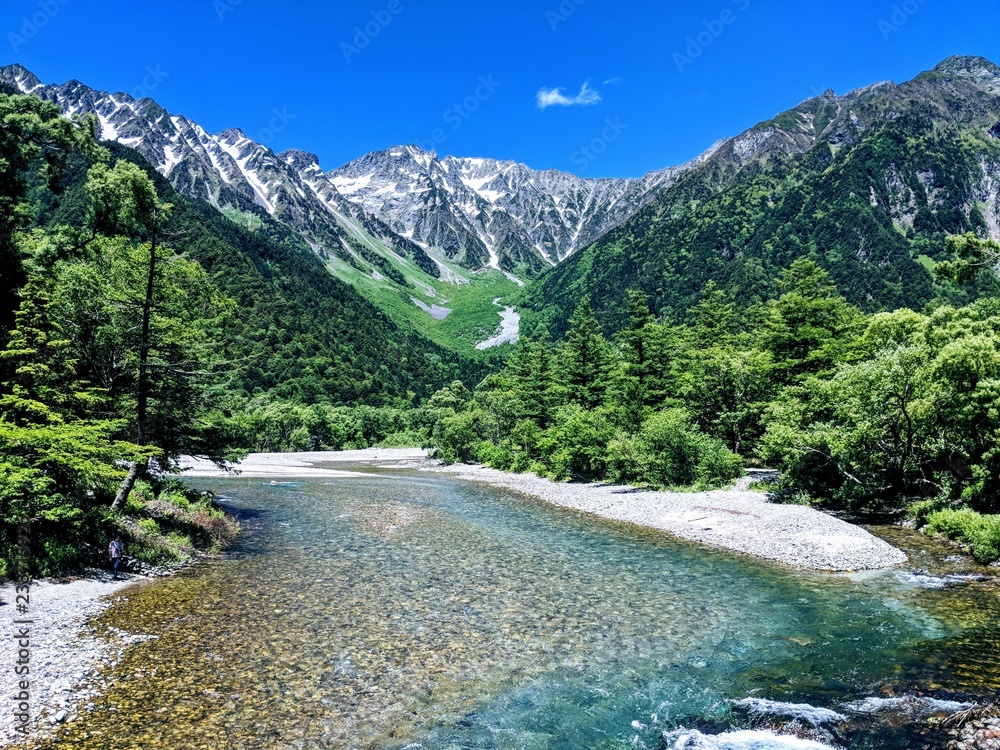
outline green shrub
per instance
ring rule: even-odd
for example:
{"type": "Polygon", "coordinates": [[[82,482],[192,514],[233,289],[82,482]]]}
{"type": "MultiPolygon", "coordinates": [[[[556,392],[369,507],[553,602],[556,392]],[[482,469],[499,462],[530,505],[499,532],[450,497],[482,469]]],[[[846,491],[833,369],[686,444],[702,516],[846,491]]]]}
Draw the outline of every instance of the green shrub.
{"type": "Polygon", "coordinates": [[[767,494],[769,502],[779,504],[785,504],[811,506],[820,504],[805,490],[791,482],[785,477],[781,477],[778,481],[770,484],[770,489],[767,494]]]}
{"type": "Polygon", "coordinates": [[[907,517],[915,521],[919,527],[926,524],[928,518],[931,514],[942,510],[954,508],[954,501],[945,495],[940,495],[935,497],[918,501],[909,506],[906,513],[907,517]]]}
{"type": "Polygon", "coordinates": [[[742,475],[743,460],[730,451],[719,441],[701,432],[683,409],[667,409],[651,416],[642,426],[638,434],[629,434],[621,430],[607,444],[607,476],[610,481],[630,483],[643,483],[661,487],[693,487],[706,489],[723,486],[742,475]]]}
{"type": "Polygon", "coordinates": [[[132,491],[129,495],[127,500],[123,508],[123,512],[130,515],[136,515],[144,513],[147,506],[147,502],[144,498],[144,495],[132,491]]]}
{"type": "Polygon", "coordinates": [[[643,423],[640,433],[642,447],[643,479],[649,483],[661,486],[689,486],[695,484],[700,455],[703,447],[703,436],[692,423],[687,413],[679,409],[667,409],[653,415],[643,423]]]}
{"type": "Polygon", "coordinates": [[[537,460],[535,460],[530,462],[526,470],[528,472],[535,474],[540,477],[545,476],[546,468],[544,464],[537,460]]]}
{"type": "Polygon", "coordinates": [[[78,565],[80,556],[78,548],[73,544],[51,540],[43,540],[41,546],[41,554],[36,554],[35,558],[36,568],[35,574],[40,577],[55,575],[72,569],[78,565]]]}
{"type": "Polygon", "coordinates": [[[143,518],[138,521],[137,524],[142,531],[149,535],[159,535],[160,529],[156,520],[151,518],[143,518]]]}
{"type": "Polygon", "coordinates": [[[741,457],[731,452],[719,441],[706,436],[702,442],[696,470],[696,483],[699,489],[709,489],[726,486],[734,480],[742,476],[744,467],[741,457]]]}
{"type": "Polygon", "coordinates": [[[157,539],[153,541],[148,541],[133,540],[128,546],[126,552],[132,557],[152,565],[169,565],[180,561],[185,557],[172,547],[163,544],[161,540],[157,539]]]}
{"type": "Polygon", "coordinates": [[[167,502],[185,511],[190,510],[191,506],[191,503],[189,499],[183,492],[176,490],[165,491],[160,494],[159,499],[167,502]]]}
{"type": "Polygon", "coordinates": [[[985,563],[1000,559],[1000,515],[984,515],[972,510],[964,509],[943,509],[929,514],[924,529],[925,533],[937,533],[967,545],[972,555],[981,562],[985,563]]]}
{"type": "Polygon", "coordinates": [[[192,539],[189,535],[184,534],[180,532],[170,532],[167,536],[167,540],[172,544],[179,546],[179,547],[190,548],[194,546],[192,539]]]}
{"type": "Polygon", "coordinates": [[[490,467],[502,470],[509,470],[513,465],[514,461],[514,457],[508,447],[504,445],[499,446],[487,441],[481,441],[475,451],[475,454],[480,462],[490,467]]]}
{"type": "Polygon", "coordinates": [[[604,409],[585,410],[573,403],[561,410],[554,425],[549,428],[538,438],[538,450],[546,457],[547,472],[552,479],[565,480],[575,476],[591,478],[603,477],[606,470],[607,445],[614,435],[614,428],[604,409]]]}
{"type": "Polygon", "coordinates": [[[639,481],[644,474],[644,463],[645,449],[638,436],[619,431],[608,444],[607,451],[607,478],[611,481],[617,483],[629,483],[639,481]]]}
{"type": "Polygon", "coordinates": [[[130,500],[134,499],[138,502],[144,504],[149,502],[155,499],[156,494],[153,488],[149,482],[140,479],[136,481],[130,494],[130,500]]]}
{"type": "Polygon", "coordinates": [[[474,412],[463,412],[452,416],[443,418],[435,425],[434,436],[437,446],[436,456],[447,463],[466,462],[475,461],[474,448],[480,440],[478,429],[479,415],[474,412]]]}
{"type": "Polygon", "coordinates": [[[527,453],[519,452],[515,454],[509,470],[518,473],[522,473],[531,470],[531,466],[535,463],[527,453]]]}

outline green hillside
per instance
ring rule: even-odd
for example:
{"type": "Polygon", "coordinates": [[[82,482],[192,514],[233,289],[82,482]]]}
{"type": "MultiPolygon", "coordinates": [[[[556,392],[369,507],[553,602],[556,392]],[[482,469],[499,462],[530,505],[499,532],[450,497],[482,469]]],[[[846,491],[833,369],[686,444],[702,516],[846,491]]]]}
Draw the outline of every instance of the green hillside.
{"type": "MultiPolygon", "coordinates": [[[[330,275],[309,246],[276,222],[267,221],[254,233],[237,228],[207,204],[188,201],[170,190],[168,181],[156,175],[157,188],[175,207],[178,237],[190,231],[192,240],[178,242],[178,248],[203,264],[224,291],[236,297],[248,315],[240,320],[246,328],[236,337],[257,360],[247,370],[243,384],[246,393],[265,390],[280,396],[312,401],[324,400],[336,403],[385,403],[397,399],[422,398],[456,377],[478,378],[479,367],[449,350],[436,345],[410,329],[400,327],[354,289],[330,275]]],[[[124,158],[133,158],[134,152],[121,148],[124,158]]]]}
{"type": "Polygon", "coordinates": [[[945,235],[971,231],[987,236],[984,207],[977,202],[987,171],[994,174],[1000,161],[1000,146],[995,127],[1000,118],[1000,68],[974,58],[956,58],[902,86],[875,86],[847,98],[824,95],[752,129],[662,193],[638,215],[537,280],[526,292],[525,332],[546,328],[553,336],[562,333],[580,297],[590,295],[599,320],[611,331],[622,329],[627,319],[626,289],[638,289],[648,294],[656,313],[682,319],[708,281],[713,281],[743,307],[776,296],[775,278],[796,258],[810,257],[827,270],[848,301],[868,311],[906,307],[919,309],[937,295],[947,294],[955,303],[977,294],[976,289],[961,293],[936,287],[928,268],[945,254],[945,235]],[[952,67],[975,63],[985,79],[952,73],[952,67]],[[738,152],[748,142],[755,150],[749,157],[738,152]]]}

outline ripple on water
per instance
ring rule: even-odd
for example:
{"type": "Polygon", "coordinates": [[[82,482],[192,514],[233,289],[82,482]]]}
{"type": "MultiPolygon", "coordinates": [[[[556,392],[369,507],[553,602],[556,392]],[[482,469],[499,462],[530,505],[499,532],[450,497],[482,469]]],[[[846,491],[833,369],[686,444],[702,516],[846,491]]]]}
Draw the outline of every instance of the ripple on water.
{"type": "MultiPolygon", "coordinates": [[[[654,532],[595,521],[445,477],[432,480],[394,477],[274,486],[238,479],[201,482],[232,497],[229,505],[254,517],[233,555],[139,591],[107,612],[100,625],[159,635],[158,640],[136,644],[108,678],[108,690],[93,712],[61,733],[76,748],[131,746],[147,748],[346,747],[505,748],[662,747],[666,737],[678,747],[817,747],[812,738],[777,738],[770,726],[732,733],[732,701],[743,698],[829,706],[911,686],[932,675],[944,683],[957,669],[928,661],[936,645],[968,637],[960,625],[929,615],[919,596],[957,596],[956,592],[906,588],[900,597],[886,577],[857,580],[794,572],[668,539],[654,532]]],[[[893,747],[862,738],[856,747],[893,747]]]]}

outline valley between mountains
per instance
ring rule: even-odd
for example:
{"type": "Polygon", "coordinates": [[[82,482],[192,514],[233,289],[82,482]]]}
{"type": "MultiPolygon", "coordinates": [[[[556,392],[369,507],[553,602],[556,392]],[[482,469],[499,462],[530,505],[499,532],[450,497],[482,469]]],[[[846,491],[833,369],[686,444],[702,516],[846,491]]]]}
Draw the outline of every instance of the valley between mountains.
{"type": "MultiPolygon", "coordinates": [[[[73,659],[82,615],[41,584],[38,637],[63,632],[61,647],[34,652],[35,706],[21,683],[0,732],[44,746],[396,747],[820,748],[996,747],[1000,588],[1000,67],[982,57],[953,56],[908,80],[820,94],[712,144],[687,162],[624,178],[598,178],[391,143],[336,167],[301,149],[275,151],[235,127],[210,134],[194,113],[170,113],[152,99],[96,90],[76,80],[47,84],[18,63],[0,69],[0,566],[16,597],[38,580],[111,566],[116,583],[77,587],[88,600],[116,588],[119,573],[168,579],[123,593],[73,659]]],[[[539,91],[538,98],[580,104],[598,95],[588,85],[539,91]]]]}
{"type": "Polygon", "coordinates": [[[881,82],[839,96],[829,91],[715,144],[687,164],[655,169],[636,179],[596,179],[487,158],[455,157],[406,144],[366,154],[345,165],[324,170],[316,156],[296,149],[276,153],[234,128],[213,135],[185,115],[168,113],[152,99],[94,90],[82,83],[44,84],[18,64],[0,69],[0,81],[58,104],[66,116],[94,115],[99,138],[135,149],[185,197],[206,202],[250,232],[271,221],[283,225],[318,255],[332,274],[351,285],[399,324],[470,357],[500,333],[502,307],[511,304],[528,314],[521,334],[562,333],[576,300],[585,292],[598,302],[600,319],[614,330],[623,324],[624,289],[639,288],[651,296],[656,312],[682,316],[706,281],[713,278],[745,304],[768,296],[781,265],[804,252],[818,252],[849,300],[871,309],[922,305],[934,294],[929,266],[944,258],[940,234],[970,231],[1000,238],[1000,75],[996,66],[982,58],[953,57],[906,83],[881,82]]]}

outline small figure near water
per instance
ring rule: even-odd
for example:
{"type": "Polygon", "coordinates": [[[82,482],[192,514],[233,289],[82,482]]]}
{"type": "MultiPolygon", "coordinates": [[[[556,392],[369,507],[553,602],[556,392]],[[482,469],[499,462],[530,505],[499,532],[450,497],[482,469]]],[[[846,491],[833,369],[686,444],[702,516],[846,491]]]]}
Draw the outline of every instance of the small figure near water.
{"type": "Polygon", "coordinates": [[[113,576],[116,581],[119,577],[118,570],[123,554],[123,544],[121,540],[120,535],[116,535],[110,543],[108,547],[108,554],[111,564],[113,572],[113,576]]]}

